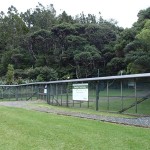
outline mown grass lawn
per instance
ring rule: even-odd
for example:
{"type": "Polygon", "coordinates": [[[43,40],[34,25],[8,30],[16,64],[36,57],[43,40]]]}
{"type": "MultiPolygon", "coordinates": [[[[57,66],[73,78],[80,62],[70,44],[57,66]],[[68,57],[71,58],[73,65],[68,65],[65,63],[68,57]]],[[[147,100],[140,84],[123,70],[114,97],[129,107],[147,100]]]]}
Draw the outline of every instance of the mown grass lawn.
{"type": "Polygon", "coordinates": [[[16,108],[0,107],[0,150],[110,150],[150,150],[150,129],[146,128],[133,127],[108,123],[101,122],[93,120],[84,119],[71,117],[54,115],[50,114],[16,108]]]}

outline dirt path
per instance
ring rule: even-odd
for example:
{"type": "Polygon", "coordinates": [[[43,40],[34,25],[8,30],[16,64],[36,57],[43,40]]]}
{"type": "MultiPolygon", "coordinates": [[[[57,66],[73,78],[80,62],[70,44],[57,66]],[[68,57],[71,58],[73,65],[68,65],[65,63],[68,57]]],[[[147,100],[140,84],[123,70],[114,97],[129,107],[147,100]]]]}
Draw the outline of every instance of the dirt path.
{"type": "Polygon", "coordinates": [[[80,113],[76,112],[64,111],[56,109],[52,109],[47,107],[35,105],[33,104],[41,103],[41,101],[10,101],[8,102],[0,102],[0,106],[14,107],[23,108],[31,110],[34,110],[44,112],[56,114],[61,115],[71,116],[83,118],[98,120],[108,122],[116,123],[120,124],[131,125],[143,127],[147,127],[150,128],[150,117],[146,117],[132,118],[122,118],[116,117],[104,116],[92,114],[80,113]]]}

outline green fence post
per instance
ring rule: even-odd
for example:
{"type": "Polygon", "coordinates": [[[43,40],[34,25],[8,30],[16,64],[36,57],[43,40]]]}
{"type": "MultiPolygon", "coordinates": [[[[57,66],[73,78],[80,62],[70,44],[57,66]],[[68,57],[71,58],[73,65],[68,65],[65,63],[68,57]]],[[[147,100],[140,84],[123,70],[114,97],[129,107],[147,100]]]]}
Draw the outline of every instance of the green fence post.
{"type": "Polygon", "coordinates": [[[99,81],[97,81],[96,84],[96,111],[98,111],[98,106],[99,108],[98,104],[99,106],[99,101],[98,103],[99,99],[99,81]]]}
{"type": "Polygon", "coordinates": [[[36,97],[38,101],[39,98],[39,84],[36,84],[36,97]]]}
{"type": "Polygon", "coordinates": [[[52,105],[54,105],[54,93],[55,95],[54,90],[54,84],[51,84],[51,88],[52,94],[51,93],[52,99],[52,105]]]}
{"type": "Polygon", "coordinates": [[[56,82],[56,99],[59,104],[58,93],[58,84],[56,82]]]}
{"type": "Polygon", "coordinates": [[[47,84],[47,103],[50,104],[50,84],[47,84]]]}
{"type": "MultiPolygon", "coordinates": [[[[87,108],[89,108],[89,103],[90,99],[89,101],[90,98],[89,93],[88,94],[88,99],[87,104],[87,108]]],[[[89,85],[90,82],[88,80],[88,92],[90,91],[90,86],[89,88],[90,83],[89,85]]]]}
{"type": "Polygon", "coordinates": [[[34,96],[33,91],[33,85],[31,85],[31,91],[30,96],[32,101],[33,94],[34,96]]]}
{"type": "Polygon", "coordinates": [[[4,90],[2,86],[2,99],[4,99],[4,90]]]}
{"type": "Polygon", "coordinates": [[[20,86],[20,98],[22,101],[22,86],[20,86]]]}
{"type": "Polygon", "coordinates": [[[18,101],[18,86],[16,86],[15,97],[16,95],[16,101],[18,101]]]}
{"type": "Polygon", "coordinates": [[[10,101],[10,88],[12,87],[9,87],[8,90],[8,95],[10,101]]]}
{"type": "Polygon", "coordinates": [[[63,87],[61,82],[61,105],[62,107],[62,97],[63,91],[62,90],[63,90],[62,86],[63,87]]]}
{"type": "Polygon", "coordinates": [[[107,102],[108,100],[107,108],[109,112],[109,81],[107,81],[107,102]]]}
{"type": "Polygon", "coordinates": [[[27,91],[28,87],[27,89],[28,85],[25,86],[26,99],[27,101],[28,93],[28,89],[27,91]]]}
{"type": "Polygon", "coordinates": [[[135,104],[136,102],[135,109],[136,114],[137,112],[137,90],[136,79],[135,77],[134,82],[135,94],[135,104]]]}
{"type": "Polygon", "coordinates": [[[121,101],[122,105],[121,106],[122,108],[120,109],[123,109],[123,84],[121,79],[121,86],[120,84],[121,88],[121,101]]]}
{"type": "Polygon", "coordinates": [[[68,108],[68,95],[69,89],[68,84],[67,82],[67,87],[66,100],[66,105],[68,108]]]}

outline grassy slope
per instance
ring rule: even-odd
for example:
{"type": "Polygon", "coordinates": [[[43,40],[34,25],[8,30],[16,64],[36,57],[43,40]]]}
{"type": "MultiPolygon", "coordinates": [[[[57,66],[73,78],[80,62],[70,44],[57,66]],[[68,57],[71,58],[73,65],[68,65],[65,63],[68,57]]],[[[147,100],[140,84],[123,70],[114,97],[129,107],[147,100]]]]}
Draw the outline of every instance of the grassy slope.
{"type": "Polygon", "coordinates": [[[115,150],[126,150],[131,149],[133,150],[150,149],[150,130],[136,127],[125,126],[89,120],[77,118],[61,116],[53,115],[48,114],[39,112],[29,111],[21,109],[2,107],[0,107],[0,150],[5,150],[3,149],[12,150],[12,149],[19,150],[63,150],[79,150],[83,149],[88,150],[104,150],[108,149],[115,150]]]}

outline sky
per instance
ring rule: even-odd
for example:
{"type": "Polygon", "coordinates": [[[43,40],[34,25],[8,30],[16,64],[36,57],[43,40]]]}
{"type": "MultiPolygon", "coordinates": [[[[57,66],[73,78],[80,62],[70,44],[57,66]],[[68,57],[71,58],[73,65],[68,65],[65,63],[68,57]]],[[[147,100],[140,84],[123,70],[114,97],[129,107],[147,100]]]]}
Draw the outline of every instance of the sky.
{"type": "Polygon", "coordinates": [[[88,14],[88,13],[97,15],[98,17],[99,12],[100,12],[103,19],[110,20],[111,18],[117,21],[118,22],[118,26],[126,28],[130,28],[131,27],[133,23],[137,21],[137,15],[140,10],[150,7],[150,0],[5,0],[1,2],[0,7],[0,11],[4,11],[6,13],[8,9],[11,5],[15,6],[19,12],[23,12],[30,8],[34,8],[38,5],[38,1],[39,2],[46,7],[47,5],[52,4],[53,4],[55,9],[57,13],[58,14],[65,10],[66,11],[68,15],[74,16],[81,13],[82,12],[84,12],[84,14],[88,14]]]}

